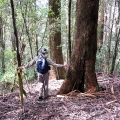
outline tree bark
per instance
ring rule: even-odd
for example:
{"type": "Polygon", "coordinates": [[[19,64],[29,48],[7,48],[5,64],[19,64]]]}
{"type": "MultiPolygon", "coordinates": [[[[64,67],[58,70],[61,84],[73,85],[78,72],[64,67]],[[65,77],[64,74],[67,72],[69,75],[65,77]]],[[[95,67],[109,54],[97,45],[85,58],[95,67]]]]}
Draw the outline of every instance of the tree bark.
{"type": "Polygon", "coordinates": [[[29,44],[30,48],[31,57],[33,60],[33,51],[32,47],[30,34],[29,29],[27,25],[27,21],[25,17],[25,15],[26,12],[27,14],[27,4],[25,10],[25,13],[24,12],[23,14],[22,10],[22,2],[20,0],[21,12],[22,16],[24,21],[25,28],[28,39],[29,44]]]}
{"type": "MultiPolygon", "coordinates": [[[[107,73],[110,73],[111,63],[110,65],[111,61],[111,58],[110,60],[111,56],[111,45],[113,32],[114,23],[115,15],[115,14],[116,0],[114,0],[113,4],[114,2],[114,7],[113,5],[114,9],[112,14],[112,12],[111,10],[112,18],[110,18],[110,22],[111,26],[109,35],[108,46],[108,55],[107,62],[108,60],[107,64],[108,68],[107,73]]],[[[111,6],[111,8],[112,8],[112,7],[111,6]]],[[[111,16],[110,15],[110,17],[111,17],[111,16]]]]}
{"type": "MultiPolygon", "coordinates": [[[[13,23],[14,33],[16,40],[16,47],[17,51],[16,49],[17,55],[18,67],[21,66],[21,61],[19,52],[19,48],[18,35],[17,31],[16,22],[14,10],[14,5],[13,0],[10,0],[11,4],[12,14],[13,23]]],[[[23,88],[22,75],[22,71],[20,71],[22,70],[18,71],[19,84],[20,96],[21,103],[23,106],[23,88]]]]}
{"type": "Polygon", "coordinates": [[[1,63],[2,69],[2,73],[5,73],[5,60],[4,55],[5,47],[5,43],[3,39],[3,28],[2,15],[0,17],[0,46],[1,48],[0,51],[1,49],[0,53],[0,57],[2,62],[1,63]]]}
{"type": "Polygon", "coordinates": [[[102,0],[101,5],[100,13],[98,27],[99,34],[98,37],[98,50],[100,51],[102,47],[103,43],[104,29],[104,11],[105,7],[104,3],[105,5],[104,0],[102,0]]]}
{"type": "MultiPolygon", "coordinates": [[[[60,8],[61,4],[60,0],[49,0],[49,5],[50,9],[49,16],[49,24],[51,28],[50,29],[50,34],[49,38],[50,44],[50,56],[53,61],[59,64],[63,64],[62,46],[61,41],[61,32],[60,25],[61,27],[60,18],[60,8]]],[[[56,79],[61,79],[65,78],[65,69],[63,68],[53,68],[53,70],[55,74],[56,79]]]]}
{"type": "Polygon", "coordinates": [[[65,94],[72,91],[76,89],[82,92],[94,92],[98,90],[98,85],[96,76],[95,71],[96,52],[97,50],[97,30],[98,12],[99,0],[77,0],[76,7],[76,21],[75,28],[76,26],[75,35],[75,39],[74,41],[72,54],[69,67],[67,73],[66,79],[60,89],[58,93],[59,94],[65,94]]]}
{"type": "Polygon", "coordinates": [[[118,33],[116,33],[116,38],[114,51],[113,58],[112,56],[112,61],[111,65],[110,74],[114,74],[113,73],[115,66],[115,62],[117,57],[118,51],[118,47],[120,36],[119,38],[120,32],[120,28],[118,33]]]}
{"type": "Polygon", "coordinates": [[[72,0],[69,0],[68,11],[68,50],[69,60],[71,57],[71,50],[72,52],[71,45],[71,6],[72,0]]]}
{"type": "Polygon", "coordinates": [[[115,66],[116,60],[118,54],[118,50],[119,48],[118,47],[120,39],[120,28],[118,27],[120,20],[120,1],[118,1],[117,5],[118,3],[118,18],[116,22],[116,34],[115,38],[116,36],[115,45],[114,52],[113,53],[111,65],[110,74],[113,74],[115,66]]]}

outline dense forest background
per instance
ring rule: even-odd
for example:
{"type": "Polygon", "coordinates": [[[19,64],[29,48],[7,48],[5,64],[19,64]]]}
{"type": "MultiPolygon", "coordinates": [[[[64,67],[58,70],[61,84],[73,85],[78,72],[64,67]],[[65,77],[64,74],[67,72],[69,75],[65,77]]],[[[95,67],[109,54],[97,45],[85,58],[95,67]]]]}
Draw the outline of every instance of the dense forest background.
{"type": "MultiPolygon", "coordinates": [[[[62,47],[62,50],[64,62],[69,64],[70,57],[69,53],[73,51],[70,49],[70,45],[72,49],[72,44],[74,40],[75,18],[76,4],[76,0],[72,0],[70,13],[72,13],[69,20],[69,1],[65,0],[61,0],[61,4],[56,2],[60,8],[60,18],[58,17],[54,18],[55,24],[50,25],[49,16],[54,16],[54,13],[48,4],[48,1],[36,0],[28,0],[24,1],[18,0],[20,1],[14,1],[14,5],[16,24],[18,35],[19,51],[21,59],[21,64],[23,65],[30,61],[34,56],[38,54],[38,50],[43,47],[47,48],[51,54],[53,52],[50,48],[50,43],[49,36],[52,34],[51,29],[55,29],[61,32],[61,45],[56,47],[62,47]]],[[[116,72],[119,73],[120,64],[119,57],[119,47],[120,21],[120,1],[112,0],[100,0],[99,5],[98,32],[97,49],[96,64],[95,66],[96,72],[103,72],[108,74],[116,72]]],[[[17,62],[16,43],[13,26],[12,17],[11,5],[9,0],[1,0],[0,3],[0,10],[1,8],[0,17],[0,69],[0,82],[10,83],[14,84],[17,79],[17,62]]],[[[25,79],[33,80],[35,76],[35,67],[26,71],[25,72],[25,79]]]]}
{"type": "Polygon", "coordinates": [[[119,54],[120,42],[120,0],[0,0],[0,120],[51,120],[120,120],[120,59],[119,54]],[[49,53],[48,55],[54,62],[62,64],[67,63],[68,65],[67,69],[62,68],[60,69],[51,67],[49,85],[49,98],[38,102],[39,83],[36,79],[36,67],[34,66],[29,69],[23,71],[18,69],[18,66],[25,65],[37,55],[39,54],[38,52],[42,47],[47,48],[49,53]]]}

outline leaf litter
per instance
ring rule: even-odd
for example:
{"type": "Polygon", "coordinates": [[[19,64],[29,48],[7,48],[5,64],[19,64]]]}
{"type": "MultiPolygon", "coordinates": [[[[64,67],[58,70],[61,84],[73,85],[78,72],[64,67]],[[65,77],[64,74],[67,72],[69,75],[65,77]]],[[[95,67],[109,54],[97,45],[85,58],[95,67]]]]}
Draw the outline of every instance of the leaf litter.
{"type": "Polygon", "coordinates": [[[49,81],[49,93],[50,97],[46,100],[38,101],[38,96],[39,84],[36,80],[34,83],[29,83],[24,84],[24,89],[25,89],[27,93],[27,97],[24,97],[24,103],[23,107],[20,103],[19,98],[19,92],[17,89],[16,91],[3,94],[1,92],[0,97],[0,120],[120,120],[120,76],[118,75],[107,75],[103,73],[97,73],[97,78],[99,85],[106,89],[104,90],[99,92],[93,93],[80,93],[79,91],[75,90],[65,95],[56,95],[59,89],[63,82],[63,80],[59,80],[51,79],[49,81]]]}

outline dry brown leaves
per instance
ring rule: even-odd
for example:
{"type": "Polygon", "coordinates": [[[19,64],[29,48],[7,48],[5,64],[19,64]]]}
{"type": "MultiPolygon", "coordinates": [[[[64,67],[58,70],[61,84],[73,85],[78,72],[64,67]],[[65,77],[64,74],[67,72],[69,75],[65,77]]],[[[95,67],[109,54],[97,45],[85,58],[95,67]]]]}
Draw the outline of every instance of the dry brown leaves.
{"type": "Polygon", "coordinates": [[[71,92],[66,95],[62,95],[56,96],[56,94],[63,82],[63,80],[50,80],[49,87],[50,91],[49,91],[51,96],[47,99],[42,101],[38,101],[38,95],[39,85],[36,81],[34,84],[26,84],[24,88],[26,89],[27,93],[27,98],[24,98],[24,106],[21,106],[20,102],[19,101],[19,96],[18,91],[12,92],[14,93],[1,94],[0,97],[0,120],[120,120],[120,77],[118,76],[111,76],[100,73],[102,74],[97,74],[98,81],[100,86],[101,86],[107,89],[105,90],[100,92],[92,93],[79,93],[81,92],[75,90],[71,92]]]}

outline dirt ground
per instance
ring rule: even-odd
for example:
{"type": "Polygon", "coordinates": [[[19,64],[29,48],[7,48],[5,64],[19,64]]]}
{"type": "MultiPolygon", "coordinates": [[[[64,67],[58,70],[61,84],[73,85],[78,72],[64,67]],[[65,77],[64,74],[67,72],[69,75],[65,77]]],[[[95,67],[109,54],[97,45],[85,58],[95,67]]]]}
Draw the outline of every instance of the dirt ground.
{"type": "Polygon", "coordinates": [[[23,107],[20,103],[19,98],[19,91],[16,91],[5,94],[0,94],[0,120],[120,120],[120,76],[117,75],[111,76],[106,75],[102,73],[101,74],[97,74],[97,77],[99,85],[105,88],[106,90],[100,92],[89,94],[85,94],[81,93],[78,91],[73,91],[70,93],[66,95],[62,96],[56,96],[56,94],[63,82],[63,80],[60,80],[50,79],[49,84],[49,93],[50,97],[46,100],[38,101],[38,95],[39,85],[37,81],[31,84],[25,84],[24,87],[27,93],[27,97],[28,98],[24,97],[24,103],[23,107]]]}

